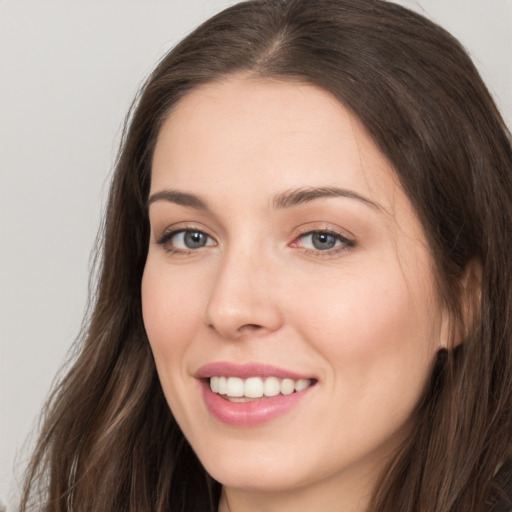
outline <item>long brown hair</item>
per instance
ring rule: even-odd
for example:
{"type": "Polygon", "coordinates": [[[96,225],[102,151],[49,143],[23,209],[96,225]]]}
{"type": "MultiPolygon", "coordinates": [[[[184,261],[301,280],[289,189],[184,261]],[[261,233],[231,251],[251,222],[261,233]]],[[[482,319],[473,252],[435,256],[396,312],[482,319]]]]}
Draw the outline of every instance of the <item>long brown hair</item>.
{"type": "Polygon", "coordinates": [[[103,231],[98,282],[91,312],[74,364],[63,378],[47,406],[39,443],[29,470],[21,511],[36,503],[36,508],[52,512],[133,511],[215,511],[221,486],[207,475],[175,422],[163,396],[142,322],[140,288],[148,244],[147,202],[153,150],[160,126],[178,100],[198,86],[241,71],[252,75],[314,84],[332,93],[360,119],[384,155],[390,160],[424,227],[435,262],[439,294],[463,333],[462,344],[440,352],[417,412],[417,423],[378,484],[369,509],[373,512],[464,512],[484,510],[485,502],[500,499],[503,483],[496,473],[510,449],[512,417],[512,151],[508,131],[478,73],[460,44],[440,27],[413,12],[381,0],[251,0],[232,7],[211,18],[180,43],[157,66],[133,104],[127,123],[113,181],[103,231]]]}

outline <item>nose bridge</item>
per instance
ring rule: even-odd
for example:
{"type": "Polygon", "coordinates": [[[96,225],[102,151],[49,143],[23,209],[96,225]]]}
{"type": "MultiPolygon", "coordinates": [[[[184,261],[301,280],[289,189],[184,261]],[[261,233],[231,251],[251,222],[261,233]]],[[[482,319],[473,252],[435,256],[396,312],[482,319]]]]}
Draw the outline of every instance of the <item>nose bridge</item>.
{"type": "Polygon", "coordinates": [[[272,297],[273,276],[275,271],[270,257],[253,244],[249,247],[244,244],[238,244],[222,255],[211,289],[205,313],[205,323],[223,337],[228,338],[238,338],[247,332],[258,333],[272,332],[279,327],[281,320],[278,304],[272,297]]]}

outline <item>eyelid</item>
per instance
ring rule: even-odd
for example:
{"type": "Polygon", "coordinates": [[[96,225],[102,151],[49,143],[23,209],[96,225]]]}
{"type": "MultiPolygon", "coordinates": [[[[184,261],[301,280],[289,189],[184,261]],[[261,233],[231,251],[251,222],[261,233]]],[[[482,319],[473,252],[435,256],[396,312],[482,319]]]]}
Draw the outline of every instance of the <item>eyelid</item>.
{"type": "Polygon", "coordinates": [[[295,229],[295,233],[293,235],[294,239],[308,234],[315,233],[325,232],[342,238],[355,243],[356,236],[348,230],[336,225],[331,224],[326,222],[310,222],[303,224],[295,229]]]}

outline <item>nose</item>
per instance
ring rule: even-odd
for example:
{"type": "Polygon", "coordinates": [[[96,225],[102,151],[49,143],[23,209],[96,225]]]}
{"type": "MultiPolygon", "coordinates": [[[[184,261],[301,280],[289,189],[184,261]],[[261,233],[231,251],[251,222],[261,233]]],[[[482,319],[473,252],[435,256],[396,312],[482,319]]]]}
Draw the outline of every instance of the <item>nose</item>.
{"type": "Polygon", "coordinates": [[[214,280],[206,307],[204,321],[207,326],[223,338],[233,340],[249,336],[258,336],[271,333],[279,329],[282,324],[282,317],[275,290],[277,269],[257,255],[249,255],[239,251],[228,256],[220,263],[214,280]]]}

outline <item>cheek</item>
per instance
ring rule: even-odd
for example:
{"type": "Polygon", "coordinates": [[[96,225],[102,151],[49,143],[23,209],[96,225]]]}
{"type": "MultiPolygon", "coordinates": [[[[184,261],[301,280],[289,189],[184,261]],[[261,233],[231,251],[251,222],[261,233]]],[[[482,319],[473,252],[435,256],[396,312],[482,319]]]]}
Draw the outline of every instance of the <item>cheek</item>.
{"type": "Polygon", "coordinates": [[[338,450],[350,459],[358,454],[371,451],[378,446],[392,448],[401,438],[409,427],[411,418],[424,390],[437,349],[437,343],[430,324],[437,321],[430,305],[430,289],[417,283],[406,282],[400,270],[371,272],[368,268],[364,278],[345,276],[344,285],[327,293],[326,287],[311,289],[307,299],[296,304],[296,317],[301,319],[302,335],[328,365],[322,380],[332,402],[340,405],[331,411],[332,421],[327,422],[319,429],[324,439],[338,439],[338,450]],[[339,439],[339,432],[343,432],[349,446],[339,439]]]}
{"type": "Polygon", "coordinates": [[[296,302],[296,316],[301,319],[303,334],[330,365],[339,380],[352,380],[362,392],[378,385],[384,393],[387,385],[391,394],[400,386],[424,382],[439,344],[436,327],[439,323],[432,305],[432,289],[425,283],[406,281],[400,268],[394,265],[388,265],[374,271],[367,267],[362,279],[361,274],[345,275],[342,286],[314,287],[307,293],[307,299],[296,302]]]}
{"type": "Polygon", "coordinates": [[[200,302],[196,286],[186,286],[175,273],[169,277],[169,272],[148,260],[144,273],[141,286],[143,319],[147,335],[158,367],[164,359],[167,363],[180,361],[174,356],[186,348],[187,342],[192,336],[200,320],[200,302]]]}
{"type": "Polygon", "coordinates": [[[189,380],[189,370],[185,364],[190,344],[201,321],[198,292],[196,286],[187,286],[185,280],[178,272],[170,273],[166,266],[148,258],[141,285],[142,311],[144,324],[153,355],[160,382],[166,399],[176,421],[181,425],[187,425],[187,404],[183,400],[189,391],[183,384],[189,380]]]}

